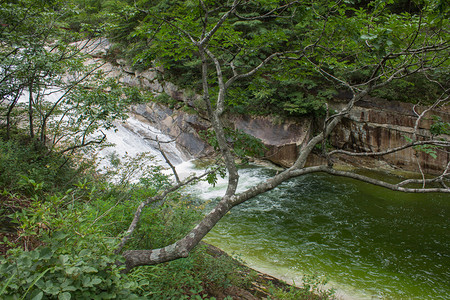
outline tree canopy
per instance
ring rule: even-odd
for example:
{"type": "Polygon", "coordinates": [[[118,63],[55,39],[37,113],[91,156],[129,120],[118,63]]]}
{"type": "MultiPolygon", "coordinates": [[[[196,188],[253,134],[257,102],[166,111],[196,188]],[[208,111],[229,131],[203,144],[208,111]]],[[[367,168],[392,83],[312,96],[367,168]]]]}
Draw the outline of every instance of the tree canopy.
{"type": "MultiPolygon", "coordinates": [[[[362,89],[378,67],[378,73],[370,84],[395,76],[396,80],[377,87],[372,94],[395,100],[417,102],[417,93],[424,94],[419,90],[426,86],[427,93],[420,101],[430,103],[443,92],[439,84],[448,85],[448,63],[445,50],[448,31],[448,6],[442,1],[427,1],[416,5],[412,2],[396,4],[391,1],[350,2],[346,1],[305,2],[301,1],[243,1],[236,4],[235,10],[226,17],[208,41],[208,50],[220,61],[223,75],[229,78],[235,72],[243,74],[257,66],[272,54],[277,55],[258,70],[257,76],[242,78],[227,90],[227,108],[232,111],[268,114],[273,112],[296,116],[313,112],[324,113],[324,103],[347,88],[338,78],[362,89]],[[433,70],[424,74],[418,71],[425,64],[433,64],[433,70]],[[422,45],[439,45],[444,47],[434,49],[421,49],[422,45]],[[394,74],[402,63],[404,76],[394,74]],[[407,48],[409,52],[406,57],[403,53],[407,48]],[[423,50],[430,54],[422,55],[423,50]]],[[[111,35],[114,40],[127,46],[126,51],[133,59],[136,66],[164,65],[164,77],[182,86],[202,90],[200,69],[201,58],[191,39],[199,40],[215,26],[222,16],[231,8],[232,2],[196,1],[141,1],[134,3],[119,2],[125,7],[115,13],[117,22],[112,28],[111,35]]],[[[217,86],[213,73],[209,80],[217,86]]],[[[216,92],[214,87],[212,83],[211,92],[216,92]]]]}
{"type": "Polygon", "coordinates": [[[2,72],[0,79],[0,99],[2,118],[6,125],[8,138],[9,138],[12,124],[21,123],[24,115],[28,115],[28,133],[30,138],[49,148],[51,152],[57,148],[59,152],[64,153],[92,144],[100,143],[105,138],[98,132],[102,128],[112,127],[112,120],[126,117],[126,108],[132,97],[126,97],[132,92],[127,88],[120,87],[116,82],[106,80],[101,69],[102,62],[93,60],[91,54],[96,47],[91,38],[92,32],[86,29],[82,31],[74,31],[69,28],[71,17],[77,12],[72,3],[64,1],[34,1],[22,0],[18,1],[2,2],[0,9],[0,20],[2,24],[2,30],[0,34],[0,68],[2,72]]]}

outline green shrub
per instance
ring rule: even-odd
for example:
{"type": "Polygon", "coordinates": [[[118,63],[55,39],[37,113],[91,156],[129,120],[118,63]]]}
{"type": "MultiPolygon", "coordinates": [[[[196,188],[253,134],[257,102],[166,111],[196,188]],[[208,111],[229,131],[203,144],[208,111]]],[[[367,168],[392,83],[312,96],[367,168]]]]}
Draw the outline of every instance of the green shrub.
{"type": "MultiPolygon", "coordinates": [[[[241,285],[246,283],[240,264],[227,257],[212,258],[203,247],[198,247],[189,257],[164,264],[136,268],[129,274],[122,274],[118,263],[124,258],[114,253],[120,238],[129,226],[138,205],[143,201],[154,196],[170,184],[167,176],[162,173],[160,168],[154,167],[149,156],[143,155],[135,159],[125,158],[116,158],[106,174],[87,177],[74,177],[70,188],[63,189],[63,185],[52,185],[47,182],[53,175],[63,177],[73,171],[69,167],[66,175],[64,168],[59,174],[48,175],[46,165],[36,160],[36,177],[29,173],[21,174],[25,165],[18,161],[27,155],[32,156],[34,152],[13,153],[9,147],[15,143],[11,141],[2,143],[2,151],[9,154],[1,157],[11,168],[10,173],[17,181],[9,184],[23,195],[29,204],[9,215],[16,224],[18,242],[6,241],[9,247],[14,247],[0,261],[0,299],[131,299],[135,298],[154,299],[208,299],[208,290],[222,290],[231,285],[241,285]],[[140,180],[136,182],[129,181],[140,171],[140,180]],[[14,158],[18,162],[13,168],[14,158]]],[[[201,217],[203,207],[199,207],[191,198],[180,193],[172,193],[162,203],[154,203],[145,208],[138,226],[125,249],[149,249],[162,247],[174,242],[186,234],[201,217]]],[[[4,197],[15,194],[4,188],[4,197]]],[[[23,150],[25,144],[17,144],[23,150]]]]}
{"type": "Polygon", "coordinates": [[[101,239],[96,243],[91,239],[89,247],[72,249],[62,246],[67,244],[68,234],[59,233],[53,235],[50,244],[28,252],[19,250],[14,251],[0,263],[0,295],[2,299],[126,299],[134,299],[138,297],[133,292],[136,288],[135,282],[127,280],[126,275],[120,273],[120,269],[115,264],[120,258],[112,253],[111,248],[101,245],[101,239]]]}
{"type": "Polygon", "coordinates": [[[47,191],[53,191],[61,189],[65,189],[76,180],[80,170],[74,167],[71,161],[67,157],[53,153],[48,153],[47,149],[36,144],[28,140],[19,137],[6,141],[0,137],[0,187],[6,188],[13,192],[21,191],[30,196],[29,186],[23,183],[33,181],[37,184],[43,183],[42,190],[47,191]]]}
{"type": "Polygon", "coordinates": [[[212,257],[206,250],[205,246],[199,246],[186,258],[155,266],[140,267],[132,271],[128,276],[138,284],[141,296],[143,296],[147,299],[208,299],[209,295],[208,290],[219,290],[223,291],[228,287],[232,285],[242,287],[249,282],[248,281],[242,269],[242,265],[228,256],[212,257]]]}

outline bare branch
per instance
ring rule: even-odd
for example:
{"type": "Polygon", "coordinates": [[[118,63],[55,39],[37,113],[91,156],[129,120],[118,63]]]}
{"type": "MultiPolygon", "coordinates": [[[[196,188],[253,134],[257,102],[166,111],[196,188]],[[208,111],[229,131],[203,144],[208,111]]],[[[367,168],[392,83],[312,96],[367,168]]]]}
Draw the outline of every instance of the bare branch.
{"type": "Polygon", "coordinates": [[[216,73],[218,81],[219,88],[219,92],[217,97],[216,110],[217,115],[222,115],[224,111],[224,105],[226,89],[223,79],[222,69],[220,63],[213,53],[207,49],[204,50],[213,61],[215,65],[216,69],[216,73]]]}
{"type": "Polygon", "coordinates": [[[356,91],[362,91],[359,89],[355,88],[355,87],[350,85],[348,82],[333,75],[326,71],[318,65],[311,60],[308,56],[304,54],[303,56],[307,59],[309,63],[313,65],[318,71],[320,73],[326,78],[328,79],[330,78],[338,82],[349,89],[354,95],[356,91]]]}
{"type": "Polygon", "coordinates": [[[170,160],[165,153],[165,152],[161,147],[161,145],[158,139],[159,138],[156,138],[158,146],[158,149],[162,155],[166,162],[170,167],[176,179],[176,181],[179,185],[180,181],[180,179],[177,172],[175,167],[171,162],[170,160]]]}
{"type": "Polygon", "coordinates": [[[136,228],[139,222],[143,209],[149,204],[164,201],[169,194],[193,182],[194,181],[199,180],[212,173],[218,169],[214,169],[206,172],[199,176],[194,176],[187,179],[183,181],[178,182],[177,184],[170,187],[165,190],[156,196],[150,197],[141,203],[136,210],[134,217],[129,227],[124,236],[119,244],[117,249],[115,251],[116,253],[120,253],[126,243],[131,237],[132,234],[136,228]]]}
{"type": "Polygon", "coordinates": [[[201,19],[203,26],[202,30],[201,39],[205,39],[204,38],[206,34],[206,29],[208,21],[208,11],[206,6],[203,0],[200,0],[199,2],[205,13],[204,18],[202,16],[201,19]]]}
{"type": "Polygon", "coordinates": [[[353,152],[342,150],[334,150],[330,152],[329,151],[329,155],[342,154],[352,156],[360,156],[364,157],[373,156],[382,156],[400,151],[409,148],[421,145],[431,145],[445,147],[450,147],[450,142],[446,141],[436,140],[429,140],[427,141],[419,141],[413,142],[394,148],[383,151],[373,152],[353,152]]]}
{"type": "Polygon", "coordinates": [[[346,177],[351,178],[368,183],[389,189],[395,191],[410,193],[450,193],[450,189],[446,188],[407,188],[403,187],[404,183],[394,184],[389,183],[362,175],[351,172],[337,170],[329,168],[323,168],[322,171],[332,175],[346,177]]]}
{"type": "Polygon", "coordinates": [[[445,95],[443,95],[431,105],[422,111],[422,113],[418,114],[415,109],[416,109],[416,105],[414,105],[413,109],[414,113],[419,117],[416,120],[414,127],[413,136],[413,141],[416,141],[417,139],[417,133],[419,125],[424,116],[430,111],[434,109],[444,103],[450,100],[450,95],[448,95],[444,98],[441,98],[445,95]]]}
{"type": "Polygon", "coordinates": [[[103,135],[104,136],[100,139],[96,140],[91,140],[87,142],[83,141],[81,144],[75,145],[74,145],[58,152],[61,154],[66,153],[66,152],[71,151],[94,144],[100,144],[106,139],[106,135],[101,131],[101,132],[103,135]]]}
{"type": "Polygon", "coordinates": [[[236,7],[240,4],[241,0],[234,0],[231,8],[223,15],[212,29],[199,41],[198,45],[205,46],[206,46],[212,37],[223,24],[225,21],[229,16],[231,14],[235,11],[236,7]]]}

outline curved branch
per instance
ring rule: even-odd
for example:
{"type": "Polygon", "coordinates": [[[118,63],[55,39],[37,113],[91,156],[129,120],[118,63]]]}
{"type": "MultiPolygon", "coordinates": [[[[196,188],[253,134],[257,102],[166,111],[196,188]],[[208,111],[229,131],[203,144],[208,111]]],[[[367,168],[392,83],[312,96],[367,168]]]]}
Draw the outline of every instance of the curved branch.
{"type": "Polygon", "coordinates": [[[411,193],[428,193],[437,192],[450,193],[450,189],[446,188],[426,188],[428,189],[405,188],[399,184],[392,184],[365,176],[349,172],[335,170],[327,166],[316,166],[300,169],[296,169],[290,168],[259,184],[239,194],[229,197],[226,194],[221,200],[205,217],[198,225],[183,238],[172,244],[162,248],[150,250],[130,250],[123,253],[125,258],[126,272],[136,267],[146,265],[152,265],[173,260],[180,258],[187,257],[189,253],[228,211],[232,208],[256,196],[273,189],[282,183],[289,179],[307,174],[322,172],[337,176],[347,177],[396,191],[411,193]]]}
{"type": "Polygon", "coordinates": [[[242,1],[238,0],[234,0],[234,1],[230,10],[229,10],[223,15],[212,29],[207,33],[204,36],[199,43],[199,45],[203,46],[207,45],[210,40],[212,37],[223,24],[225,21],[229,16],[231,14],[235,11],[236,8],[240,3],[242,1]]]}
{"type": "Polygon", "coordinates": [[[437,140],[431,140],[429,141],[418,141],[410,143],[394,148],[383,151],[375,152],[353,152],[342,150],[334,150],[328,153],[329,155],[342,154],[352,156],[382,156],[400,151],[409,148],[416,146],[423,145],[432,145],[446,147],[450,147],[450,142],[437,140]]]}
{"type": "Polygon", "coordinates": [[[286,180],[296,175],[298,176],[304,174],[320,171],[320,167],[311,167],[294,172],[287,170],[260,184],[244,192],[237,195],[229,196],[225,195],[217,205],[204,217],[202,221],[184,237],[172,244],[162,248],[150,250],[131,250],[123,252],[126,268],[125,273],[136,267],[146,265],[153,265],[173,260],[180,258],[187,257],[189,253],[231,208],[248,200],[259,194],[263,193],[274,188],[286,180]]]}
{"type": "Polygon", "coordinates": [[[395,191],[403,192],[408,193],[450,193],[450,189],[446,188],[407,188],[403,187],[404,183],[394,184],[388,183],[381,180],[376,179],[372,178],[362,175],[350,172],[337,170],[326,167],[324,167],[323,172],[333,175],[355,179],[364,182],[389,189],[395,191]]]}
{"type": "Polygon", "coordinates": [[[93,140],[86,142],[85,143],[84,138],[83,136],[83,141],[81,144],[72,146],[65,149],[61,151],[58,152],[61,154],[62,154],[66,152],[75,150],[79,148],[85,147],[89,145],[96,144],[101,144],[106,138],[106,133],[105,135],[102,131],[103,136],[101,139],[97,140],[93,140]]]}
{"type": "Polygon", "coordinates": [[[114,253],[120,253],[126,243],[131,237],[132,234],[136,228],[140,220],[141,215],[144,208],[149,204],[164,201],[167,196],[171,193],[181,188],[182,187],[187,185],[194,181],[199,180],[211,173],[217,169],[214,169],[206,172],[199,176],[195,176],[187,179],[183,181],[180,181],[175,185],[167,189],[160,194],[149,198],[141,203],[136,210],[134,217],[129,227],[121,241],[117,247],[114,253]]]}

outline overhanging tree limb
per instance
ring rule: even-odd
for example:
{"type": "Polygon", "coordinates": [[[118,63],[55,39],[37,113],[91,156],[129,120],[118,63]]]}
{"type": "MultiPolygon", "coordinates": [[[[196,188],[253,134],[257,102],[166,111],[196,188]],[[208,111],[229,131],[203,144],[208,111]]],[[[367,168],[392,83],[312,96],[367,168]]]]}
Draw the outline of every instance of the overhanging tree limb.
{"type": "Polygon", "coordinates": [[[164,201],[169,194],[176,191],[185,186],[195,181],[200,180],[210,174],[216,171],[216,169],[206,172],[199,176],[192,176],[182,181],[180,181],[176,184],[162,191],[155,196],[148,198],[139,205],[135,212],[134,217],[129,227],[121,241],[117,247],[116,253],[120,253],[126,243],[131,237],[139,222],[143,209],[150,204],[153,203],[164,201]]]}
{"type": "MultiPolygon", "coordinates": [[[[340,55],[334,47],[332,36],[329,41],[324,40],[329,26],[333,26],[333,22],[328,22],[336,11],[327,10],[326,22],[319,29],[319,36],[302,48],[295,43],[297,48],[284,52],[279,49],[273,53],[264,53],[253,59],[252,63],[244,66],[249,71],[239,74],[236,62],[241,58],[236,55],[230,60],[228,55],[218,52],[222,47],[215,44],[222,43],[223,36],[214,41],[215,36],[226,23],[231,29],[233,24],[227,24],[229,15],[240,6],[248,2],[233,1],[233,7],[221,8],[225,11],[216,15],[216,24],[207,24],[214,16],[210,16],[205,3],[200,2],[206,15],[200,18],[200,27],[193,29],[198,31],[199,38],[178,24],[170,25],[180,33],[188,37],[193,46],[197,48],[201,61],[203,99],[219,145],[220,153],[224,159],[229,175],[227,190],[225,194],[213,209],[186,235],[174,243],[163,248],[150,250],[129,250],[124,252],[127,270],[143,265],[155,264],[185,257],[230,209],[278,186],[289,179],[314,173],[322,172],[337,176],[347,177],[397,191],[421,193],[439,192],[450,193],[445,183],[442,188],[411,188],[405,186],[418,182],[406,181],[394,184],[353,173],[336,170],[328,166],[305,167],[306,161],[316,145],[322,143],[353,108],[356,103],[365,97],[376,88],[380,88],[393,81],[410,75],[415,72],[426,72],[444,64],[445,59],[426,54],[433,53],[443,53],[448,46],[445,42],[427,41],[413,48],[411,41],[393,50],[391,54],[370,57],[363,60],[366,64],[358,67],[369,71],[368,78],[356,85],[337,72],[333,72],[331,68],[325,69],[326,62],[315,60],[322,57],[316,52],[325,48],[334,59],[340,55]],[[235,162],[224,133],[223,113],[226,109],[226,93],[236,81],[255,75],[274,58],[286,56],[289,52],[300,56],[294,59],[300,63],[313,67],[323,76],[349,89],[352,93],[352,97],[341,111],[325,119],[322,130],[311,137],[302,148],[293,166],[241,193],[236,193],[239,176],[235,162]],[[216,84],[217,98],[212,100],[211,84],[216,84]],[[209,68],[211,61],[215,68],[214,74],[209,68]],[[214,76],[213,81],[210,76],[214,76]]],[[[434,141],[415,141],[406,145],[383,151],[359,154],[359,156],[372,156],[390,154],[410,147],[428,145],[448,146],[448,142],[434,141]]],[[[443,183],[449,176],[445,171],[442,175],[426,183],[443,183]]],[[[328,153],[330,155],[347,152],[337,151],[328,153]]],[[[187,25],[192,26],[192,19],[188,20],[187,25]]],[[[415,41],[423,37],[416,34],[415,41]]],[[[315,18],[312,18],[310,26],[314,25],[315,18]]],[[[332,28],[334,33],[340,33],[336,28],[332,28]]],[[[369,48],[368,56],[374,50],[369,48]]],[[[344,41],[346,37],[337,36],[344,41]]],[[[234,40],[229,43],[235,47],[234,40]]],[[[360,47],[355,47],[358,51],[362,51],[360,47]]],[[[292,46],[287,41],[285,45],[292,46]]],[[[358,52],[353,56],[358,58],[358,52]]],[[[418,30],[423,30],[421,25],[418,30]]]]}
{"type": "Polygon", "coordinates": [[[426,145],[430,145],[444,147],[450,147],[450,142],[448,141],[436,140],[428,140],[424,141],[420,141],[412,142],[395,148],[384,150],[386,151],[368,152],[352,152],[344,150],[334,150],[328,153],[329,155],[342,154],[350,156],[359,156],[363,157],[374,156],[382,156],[394,153],[399,151],[417,146],[426,145]]]}

